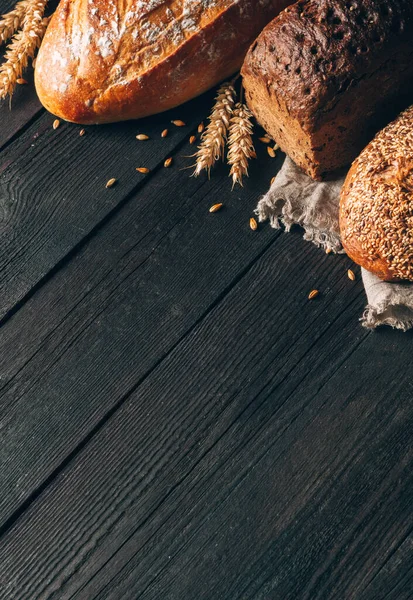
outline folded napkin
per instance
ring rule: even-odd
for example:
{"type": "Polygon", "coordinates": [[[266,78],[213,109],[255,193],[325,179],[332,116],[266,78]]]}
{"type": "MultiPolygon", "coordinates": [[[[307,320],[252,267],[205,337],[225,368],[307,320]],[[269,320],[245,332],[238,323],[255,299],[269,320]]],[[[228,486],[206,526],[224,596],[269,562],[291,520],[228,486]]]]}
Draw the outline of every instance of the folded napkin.
{"type": "MultiPolygon", "coordinates": [[[[277,229],[283,224],[288,232],[295,223],[304,229],[304,239],[311,241],[325,250],[337,253],[342,253],[338,220],[340,191],[347,173],[343,172],[324,182],[315,182],[309,177],[287,157],[282,168],[267,193],[259,202],[256,212],[260,221],[270,220],[272,226],[277,229]]],[[[387,325],[405,331],[413,327],[413,283],[398,284],[385,282],[362,268],[362,276],[368,303],[361,320],[365,327],[373,329],[380,325],[387,325]]]]}

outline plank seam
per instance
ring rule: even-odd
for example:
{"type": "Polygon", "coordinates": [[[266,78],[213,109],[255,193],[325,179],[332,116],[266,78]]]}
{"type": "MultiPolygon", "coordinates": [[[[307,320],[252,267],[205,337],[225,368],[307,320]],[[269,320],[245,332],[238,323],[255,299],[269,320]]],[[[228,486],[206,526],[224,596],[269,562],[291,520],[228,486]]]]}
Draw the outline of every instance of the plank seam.
{"type": "MultiPolygon", "coordinates": [[[[63,470],[68,466],[78,453],[82,451],[93,438],[121,407],[128,399],[144,382],[147,378],[187,336],[191,333],[193,329],[199,325],[209,312],[215,308],[225,297],[231,290],[245,275],[277,239],[280,235],[276,235],[271,240],[248,265],[244,267],[230,283],[185,332],[180,337],[165,354],[160,357],[154,364],[139,380],[98,422],[85,437],[62,461],[49,475],[27,498],[19,507],[0,527],[0,538],[9,531],[9,530],[29,507],[46,489],[59,474],[63,470]]],[[[29,293],[34,293],[32,289],[29,293]]]]}

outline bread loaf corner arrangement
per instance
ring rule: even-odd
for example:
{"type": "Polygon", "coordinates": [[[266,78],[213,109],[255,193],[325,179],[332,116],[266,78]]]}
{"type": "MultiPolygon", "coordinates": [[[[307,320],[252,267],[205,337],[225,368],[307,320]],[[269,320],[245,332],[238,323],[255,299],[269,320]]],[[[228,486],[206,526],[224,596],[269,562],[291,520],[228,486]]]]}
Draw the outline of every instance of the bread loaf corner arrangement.
{"type": "Polygon", "coordinates": [[[288,155],[313,178],[319,179],[329,172],[350,164],[378,129],[396,115],[395,106],[407,106],[402,96],[413,88],[413,0],[301,0],[287,8],[265,28],[248,52],[242,71],[247,103],[258,121],[288,155]]]}
{"type": "Polygon", "coordinates": [[[143,117],[175,107],[200,94],[239,69],[250,44],[266,24],[291,2],[291,0],[126,0],[122,2],[111,0],[61,0],[48,28],[38,55],[35,74],[36,90],[43,105],[52,113],[66,120],[83,124],[111,122],[143,117]]]}

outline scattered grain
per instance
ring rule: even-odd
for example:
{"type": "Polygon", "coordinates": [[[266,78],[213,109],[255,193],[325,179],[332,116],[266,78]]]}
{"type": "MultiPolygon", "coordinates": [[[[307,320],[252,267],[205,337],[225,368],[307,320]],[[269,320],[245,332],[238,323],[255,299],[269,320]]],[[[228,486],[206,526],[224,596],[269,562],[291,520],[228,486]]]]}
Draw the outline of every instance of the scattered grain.
{"type": "Polygon", "coordinates": [[[81,129],[79,132],[79,136],[81,136],[81,137],[85,135],[86,132],[85,129],[81,129]]]}
{"type": "Polygon", "coordinates": [[[164,163],[164,167],[168,168],[172,165],[173,159],[174,158],[170,157],[166,159],[164,163]]]}
{"type": "Polygon", "coordinates": [[[267,144],[271,143],[271,139],[267,136],[264,136],[259,138],[259,141],[264,142],[262,143],[267,144]]]}
{"type": "Polygon", "coordinates": [[[143,174],[146,174],[150,172],[149,168],[143,167],[140,167],[136,168],[137,171],[143,174]]]}
{"type": "Polygon", "coordinates": [[[138,134],[136,137],[136,139],[140,141],[144,141],[149,140],[149,136],[145,134],[138,134]]]}
{"type": "Polygon", "coordinates": [[[258,228],[258,224],[255,218],[250,218],[249,224],[251,229],[251,230],[256,231],[258,228]]]}
{"type": "Polygon", "coordinates": [[[60,125],[60,121],[59,119],[55,119],[52,126],[55,131],[60,125]]]}
{"type": "Polygon", "coordinates": [[[163,138],[167,137],[167,136],[169,132],[169,130],[168,129],[164,129],[161,134],[162,139],[163,138]]]}
{"type": "Polygon", "coordinates": [[[186,126],[186,123],[184,121],[180,120],[172,120],[171,123],[178,127],[182,127],[186,126]]]}
{"type": "Polygon", "coordinates": [[[348,277],[351,281],[355,281],[356,277],[354,272],[350,269],[348,269],[347,273],[348,277]]]}
{"type": "Polygon", "coordinates": [[[195,135],[192,135],[189,139],[190,144],[194,144],[195,143],[197,138],[196,137],[195,135]]]}
{"type": "Polygon", "coordinates": [[[112,178],[108,180],[106,184],[106,188],[110,188],[114,186],[117,181],[116,178],[112,178]]]}
{"type": "Polygon", "coordinates": [[[198,126],[198,133],[200,133],[201,134],[204,130],[204,124],[202,121],[198,126]]]}
{"type": "Polygon", "coordinates": [[[212,205],[209,210],[210,213],[214,213],[219,211],[222,208],[223,204],[224,203],[218,203],[213,205],[212,205]]]}
{"type": "Polygon", "coordinates": [[[28,83],[28,81],[26,79],[22,78],[18,78],[16,81],[17,84],[22,85],[27,85],[28,83]]]}
{"type": "Polygon", "coordinates": [[[310,300],[311,300],[315,298],[319,295],[319,291],[316,289],[314,289],[309,293],[308,298],[310,300]]]}
{"type": "Polygon", "coordinates": [[[269,146],[267,147],[267,151],[268,155],[272,158],[275,158],[276,154],[273,148],[269,146]]]}

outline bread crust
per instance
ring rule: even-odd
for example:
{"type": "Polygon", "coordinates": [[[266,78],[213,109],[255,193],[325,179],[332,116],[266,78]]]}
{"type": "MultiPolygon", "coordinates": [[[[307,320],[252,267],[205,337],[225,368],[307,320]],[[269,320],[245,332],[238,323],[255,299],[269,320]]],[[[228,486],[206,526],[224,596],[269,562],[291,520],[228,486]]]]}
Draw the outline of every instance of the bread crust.
{"type": "Polygon", "coordinates": [[[413,99],[413,2],[409,0],[389,0],[382,2],[371,0],[301,0],[285,10],[266,27],[248,52],[242,70],[247,103],[258,120],[273,137],[285,152],[313,178],[320,179],[324,174],[349,164],[379,129],[413,99]]]}
{"type": "Polygon", "coordinates": [[[413,280],[413,105],[379,133],[354,162],[347,176],[342,190],[340,202],[340,229],[343,246],[349,256],[358,264],[375,274],[381,279],[388,281],[413,280]]]}
{"type": "Polygon", "coordinates": [[[84,124],[109,122],[143,117],[175,107],[200,94],[239,69],[249,45],[262,28],[292,0],[92,0],[61,0],[48,28],[37,59],[35,74],[36,90],[43,105],[52,113],[66,120],[84,124]]]}

